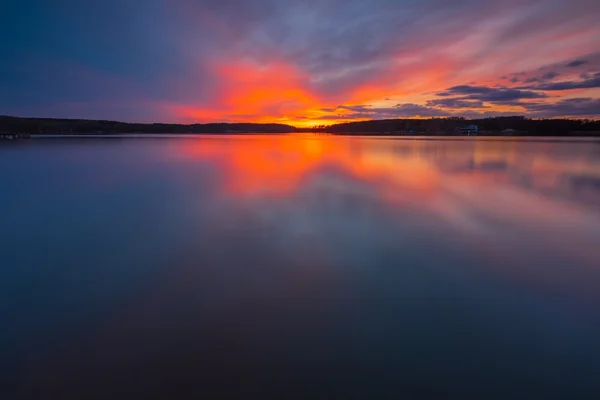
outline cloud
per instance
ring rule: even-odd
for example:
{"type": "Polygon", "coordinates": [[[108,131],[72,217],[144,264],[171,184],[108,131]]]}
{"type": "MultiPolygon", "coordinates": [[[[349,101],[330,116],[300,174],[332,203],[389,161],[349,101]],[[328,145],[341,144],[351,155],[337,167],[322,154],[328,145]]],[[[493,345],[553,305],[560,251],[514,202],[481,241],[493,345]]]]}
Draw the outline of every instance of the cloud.
{"type": "MultiPolygon", "coordinates": [[[[369,105],[347,105],[349,106],[343,105],[337,106],[337,110],[346,110],[354,112],[370,112],[374,109],[369,105]]],[[[382,108],[379,110],[385,110],[388,108],[382,108]]],[[[394,108],[389,108],[392,109],[394,108]]]]}
{"type": "Polygon", "coordinates": [[[450,116],[452,113],[436,108],[410,103],[398,104],[392,107],[372,107],[368,105],[341,105],[336,108],[337,115],[327,115],[319,118],[325,120],[340,120],[363,119],[386,119],[408,117],[437,117],[450,116]]]}
{"type": "Polygon", "coordinates": [[[406,104],[399,104],[394,107],[398,116],[414,116],[427,117],[448,116],[452,114],[435,108],[414,104],[408,103],[406,104]]]}
{"type": "Polygon", "coordinates": [[[441,99],[436,99],[427,101],[426,105],[430,107],[440,107],[454,109],[459,109],[466,108],[470,109],[477,108],[486,108],[482,100],[466,100],[459,98],[443,98],[441,99]]]}
{"type": "Polygon", "coordinates": [[[496,103],[500,104],[513,102],[524,99],[539,99],[549,97],[545,94],[529,90],[524,90],[509,88],[495,88],[484,86],[460,85],[449,88],[442,92],[436,94],[443,97],[458,96],[452,98],[458,100],[475,100],[485,102],[496,103]]]}
{"type": "Polygon", "coordinates": [[[560,74],[556,72],[548,72],[542,76],[542,80],[551,80],[559,76],[560,76],[560,74]]]}
{"type": "Polygon", "coordinates": [[[400,102],[403,106],[338,112],[359,116],[402,115],[410,112],[425,116],[442,113],[446,109],[490,108],[548,97],[543,85],[552,85],[559,75],[564,82],[576,82],[575,73],[593,75],[600,67],[600,30],[597,20],[600,4],[595,0],[550,1],[530,0],[427,0],[285,0],[126,0],[107,0],[99,2],[28,0],[26,6],[14,0],[0,12],[0,36],[8,38],[0,48],[0,113],[154,121],[198,121],[252,118],[276,122],[297,121],[303,116],[331,116],[335,104],[375,104],[385,98],[400,102]],[[453,100],[437,103],[434,94],[458,87],[486,87],[488,91],[474,90],[439,95],[453,100]],[[532,89],[513,87],[493,87],[501,83],[506,86],[531,85],[532,89]]]}
{"type": "Polygon", "coordinates": [[[526,90],[549,91],[559,91],[581,89],[600,88],[600,74],[596,74],[588,78],[574,81],[565,81],[549,83],[543,83],[538,85],[530,86],[524,86],[518,89],[526,90]]]}
{"type": "Polygon", "coordinates": [[[586,116],[591,117],[598,116],[600,108],[600,99],[594,98],[573,98],[562,100],[556,103],[541,103],[528,105],[527,108],[534,116],[541,117],[582,117],[586,116]]]}
{"type": "Polygon", "coordinates": [[[584,65],[588,63],[588,61],[584,60],[575,60],[565,65],[570,68],[578,67],[582,65],[584,65]]]}
{"type": "Polygon", "coordinates": [[[524,80],[523,82],[526,83],[539,83],[552,80],[560,75],[559,73],[550,71],[552,72],[550,72],[545,73],[545,74],[538,77],[532,77],[524,80]]]}

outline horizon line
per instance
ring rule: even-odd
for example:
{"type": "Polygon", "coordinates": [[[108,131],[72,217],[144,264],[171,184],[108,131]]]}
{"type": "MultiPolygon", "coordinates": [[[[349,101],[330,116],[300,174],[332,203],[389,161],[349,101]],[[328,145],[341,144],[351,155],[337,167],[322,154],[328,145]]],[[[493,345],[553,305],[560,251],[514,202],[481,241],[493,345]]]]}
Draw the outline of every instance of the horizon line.
{"type": "Polygon", "coordinates": [[[528,120],[557,120],[580,121],[600,121],[600,116],[591,118],[587,117],[531,117],[521,114],[472,118],[461,116],[420,117],[406,117],[375,119],[363,119],[351,120],[329,124],[316,124],[312,126],[299,127],[288,123],[276,122],[252,122],[246,121],[228,122],[222,121],[185,123],[177,122],[135,122],[107,119],[81,118],[47,117],[25,116],[20,116],[0,114],[0,118],[10,118],[23,119],[46,120],[85,121],[110,122],[124,124],[157,125],[176,125],[185,126],[202,125],[221,124],[228,125],[241,124],[264,125],[279,125],[291,127],[297,129],[313,129],[317,127],[330,127],[343,124],[367,122],[406,120],[424,121],[437,120],[462,119],[468,121],[492,119],[517,118],[522,118],[528,120]]]}

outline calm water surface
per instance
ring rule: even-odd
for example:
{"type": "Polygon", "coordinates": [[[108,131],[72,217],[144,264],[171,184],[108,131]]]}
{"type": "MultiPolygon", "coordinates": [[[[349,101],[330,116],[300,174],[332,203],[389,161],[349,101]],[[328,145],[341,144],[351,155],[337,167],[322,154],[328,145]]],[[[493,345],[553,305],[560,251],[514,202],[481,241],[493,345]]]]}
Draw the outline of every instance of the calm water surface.
{"type": "Polygon", "coordinates": [[[427,140],[313,136],[209,136],[180,138],[42,139],[0,145],[0,399],[182,398],[190,394],[276,398],[463,398],[523,398],[524,394],[558,398],[595,398],[600,390],[600,143],[592,141],[545,141],[466,139],[427,140]]]}

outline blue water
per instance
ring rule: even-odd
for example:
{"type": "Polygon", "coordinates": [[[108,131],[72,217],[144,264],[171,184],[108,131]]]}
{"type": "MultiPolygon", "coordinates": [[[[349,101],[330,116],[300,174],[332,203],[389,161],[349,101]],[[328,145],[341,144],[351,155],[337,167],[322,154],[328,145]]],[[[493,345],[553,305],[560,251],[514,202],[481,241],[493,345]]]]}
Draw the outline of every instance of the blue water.
{"type": "Polygon", "coordinates": [[[314,136],[206,136],[166,138],[39,138],[0,146],[0,399],[176,398],[232,396],[242,398],[535,398],[597,398],[600,387],[600,142],[471,138],[429,140],[314,136]]]}

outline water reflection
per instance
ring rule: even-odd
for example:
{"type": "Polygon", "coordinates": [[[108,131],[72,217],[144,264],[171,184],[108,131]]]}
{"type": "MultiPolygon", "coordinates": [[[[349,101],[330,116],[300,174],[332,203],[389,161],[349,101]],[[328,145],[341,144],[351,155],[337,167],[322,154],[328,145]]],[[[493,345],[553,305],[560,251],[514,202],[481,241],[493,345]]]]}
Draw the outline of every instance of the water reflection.
{"type": "MultiPolygon", "coordinates": [[[[573,142],[534,140],[421,140],[348,138],[315,136],[278,136],[196,140],[184,144],[171,142],[170,155],[193,163],[200,160],[209,161],[219,172],[221,190],[233,199],[251,198],[260,199],[252,212],[274,213],[283,201],[297,208],[309,207],[305,217],[305,229],[317,231],[313,208],[326,208],[333,214],[341,207],[348,208],[347,217],[360,219],[360,213],[365,211],[364,203],[352,208],[352,198],[369,198],[380,207],[385,204],[388,218],[398,217],[399,225],[417,219],[418,230],[432,229],[431,234],[459,240],[473,252],[504,260],[503,273],[508,269],[521,279],[529,279],[532,273],[538,279],[546,248],[551,248],[556,259],[568,263],[584,264],[600,273],[600,254],[594,244],[600,242],[600,158],[597,151],[598,144],[590,141],[573,142]]],[[[543,285],[563,287],[565,270],[544,271],[543,285]]],[[[594,282],[583,291],[590,297],[597,286],[594,282]]],[[[586,284],[571,289],[581,294],[586,284]]],[[[579,273],[570,269],[567,274],[574,276],[579,273]]],[[[282,214],[273,219],[282,222],[282,214]]],[[[298,220],[290,226],[303,224],[298,220]]]]}
{"type": "Polygon", "coordinates": [[[192,394],[313,398],[386,398],[436,396],[514,397],[523,393],[585,395],[598,391],[600,316],[600,251],[600,154],[595,142],[373,139],[299,135],[178,138],[174,139],[33,141],[26,148],[0,148],[0,184],[9,189],[0,199],[0,209],[7,210],[0,233],[0,255],[6,267],[0,271],[0,303],[13,305],[2,316],[0,372],[9,397],[25,398],[111,398],[121,394],[170,397],[192,394]]]}
{"type": "MultiPolygon", "coordinates": [[[[225,181],[226,189],[232,194],[249,196],[267,191],[272,195],[285,195],[299,188],[308,175],[318,173],[319,169],[334,167],[357,179],[374,184],[379,195],[389,189],[389,185],[433,193],[440,188],[440,183],[451,179],[458,184],[501,183],[510,184],[572,200],[582,200],[575,191],[562,183],[569,180],[597,189],[597,181],[600,177],[600,158],[598,154],[598,143],[588,141],[574,142],[521,141],[517,140],[477,140],[443,139],[439,140],[367,139],[318,136],[286,136],[258,137],[192,140],[183,145],[171,143],[171,154],[193,160],[210,160],[226,172],[225,181]]],[[[600,195],[584,199],[591,206],[600,206],[600,195]]]]}

